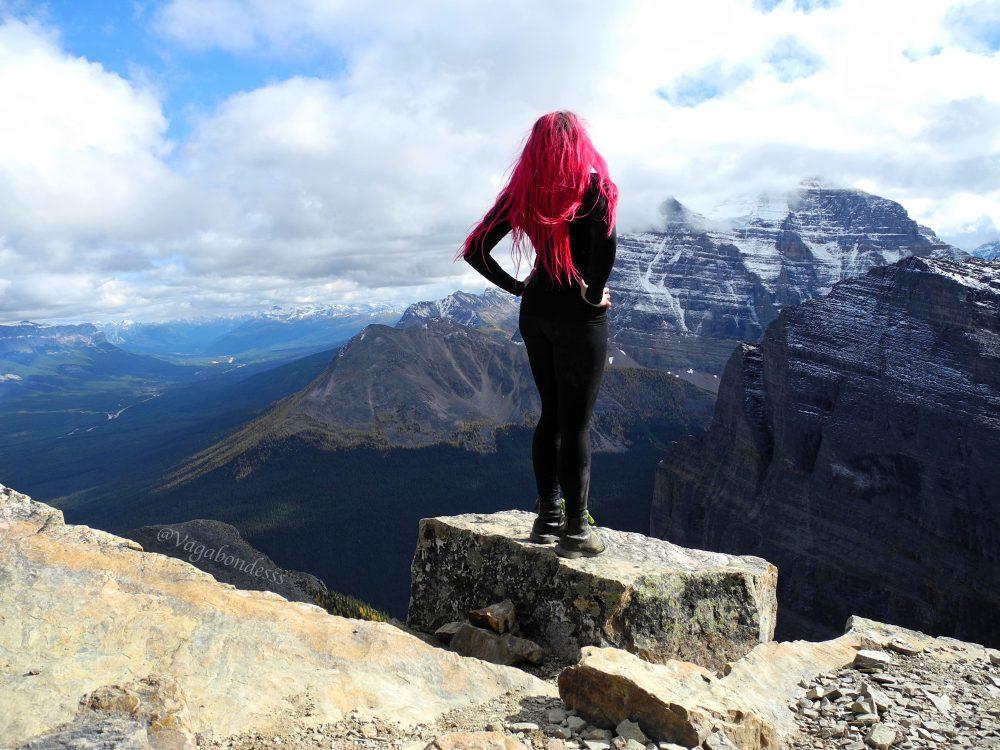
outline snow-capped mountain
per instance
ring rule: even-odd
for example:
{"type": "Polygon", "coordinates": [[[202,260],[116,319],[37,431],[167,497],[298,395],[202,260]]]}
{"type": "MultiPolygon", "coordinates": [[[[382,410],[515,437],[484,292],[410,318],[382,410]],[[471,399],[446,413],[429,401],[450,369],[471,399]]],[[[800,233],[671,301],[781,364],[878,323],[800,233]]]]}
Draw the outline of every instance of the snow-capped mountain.
{"type": "Polygon", "coordinates": [[[1000,240],[983,244],[971,251],[972,255],[981,259],[992,261],[1000,260],[1000,240]]]}
{"type": "Polygon", "coordinates": [[[610,284],[613,302],[612,319],[616,340],[631,357],[645,364],[672,367],[689,367],[718,372],[738,341],[755,341],[780,309],[827,293],[836,282],[863,274],[874,267],[893,263],[906,256],[968,258],[968,254],[941,241],[932,230],[914,222],[899,203],[858,190],[834,188],[810,179],[788,195],[769,195],[720,207],[730,215],[710,220],[691,211],[672,198],[661,207],[665,220],[660,230],[619,235],[618,256],[610,284]]]}
{"type": "Polygon", "coordinates": [[[397,324],[400,329],[424,323],[431,319],[444,318],[471,328],[487,327],[508,330],[516,328],[519,302],[517,297],[494,287],[490,287],[480,294],[457,291],[440,300],[417,302],[406,308],[397,324]]]}

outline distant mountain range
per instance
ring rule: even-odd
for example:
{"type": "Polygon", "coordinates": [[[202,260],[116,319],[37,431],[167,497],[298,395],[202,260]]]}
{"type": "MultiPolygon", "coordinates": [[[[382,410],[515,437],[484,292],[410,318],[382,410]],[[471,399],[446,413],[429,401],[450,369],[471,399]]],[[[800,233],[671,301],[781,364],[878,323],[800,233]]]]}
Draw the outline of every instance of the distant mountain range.
{"type": "Polygon", "coordinates": [[[276,308],[258,313],[148,323],[127,320],[102,323],[100,327],[109,342],[131,352],[212,362],[223,363],[230,359],[247,362],[290,358],[329,348],[345,341],[370,323],[392,324],[400,317],[402,306],[379,304],[313,306],[290,309],[276,308]]]}
{"type": "Polygon", "coordinates": [[[29,322],[0,325],[0,400],[13,397],[56,395],[62,392],[79,395],[83,393],[104,395],[101,408],[115,409],[120,399],[153,392],[166,385],[182,382],[191,377],[192,370],[154,358],[124,351],[108,342],[102,332],[92,324],[64,325],[45,325],[29,322]]]}
{"type": "MultiPolygon", "coordinates": [[[[496,430],[511,426],[533,427],[540,405],[524,349],[504,335],[460,325],[447,318],[430,318],[426,322],[401,328],[371,325],[342,348],[327,368],[304,389],[277,403],[268,413],[197,457],[173,481],[188,481],[195,476],[231,463],[240,477],[246,476],[257,463],[261,445],[272,451],[277,444],[296,438],[327,450],[363,447],[379,449],[415,448],[446,444],[474,451],[492,452],[496,447],[496,430]]],[[[701,426],[710,411],[712,400],[708,394],[664,372],[650,369],[609,366],[595,411],[594,442],[596,451],[627,451],[636,430],[645,423],[666,420],[683,431],[701,426]]]]}

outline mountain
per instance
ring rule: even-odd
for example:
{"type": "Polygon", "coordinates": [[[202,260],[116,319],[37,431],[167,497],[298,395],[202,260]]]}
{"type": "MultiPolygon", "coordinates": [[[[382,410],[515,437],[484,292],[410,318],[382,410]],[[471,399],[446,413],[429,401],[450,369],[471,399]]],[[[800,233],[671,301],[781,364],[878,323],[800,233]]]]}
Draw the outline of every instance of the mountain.
{"type": "Polygon", "coordinates": [[[1000,445],[1000,268],[994,263],[911,257],[835,285],[829,296],[784,309],[756,345],[743,344],[727,362],[712,423],[705,434],[675,443],[658,468],[651,520],[652,534],[681,544],[728,552],[763,556],[779,566],[779,630],[784,637],[834,632],[851,612],[887,618],[906,626],[995,645],[1000,644],[1000,445]]]}
{"type": "MultiPolygon", "coordinates": [[[[302,390],[278,403],[270,412],[200,457],[190,467],[197,472],[202,462],[212,467],[261,444],[297,437],[327,448],[373,447],[378,448],[414,448],[446,443],[481,452],[495,449],[495,432],[499,427],[533,426],[540,405],[524,348],[501,334],[464,326],[442,316],[400,328],[371,325],[342,348],[324,372],[302,390]]],[[[598,450],[625,450],[629,445],[621,426],[637,424],[662,412],[681,418],[679,407],[692,407],[686,417],[695,425],[711,399],[666,373],[642,368],[609,367],[595,410],[594,439],[598,450]]]]}
{"type": "Polygon", "coordinates": [[[399,318],[400,311],[397,306],[381,304],[346,305],[342,304],[287,309],[275,308],[258,313],[160,322],[112,321],[101,324],[101,329],[111,342],[129,351],[168,357],[206,360],[251,362],[291,358],[330,348],[347,340],[367,325],[373,323],[391,324],[399,318]]]}
{"type": "Polygon", "coordinates": [[[15,324],[0,324],[0,398],[8,394],[42,393],[93,388],[115,393],[126,382],[135,390],[167,381],[176,381],[192,375],[193,370],[148,357],[126,352],[108,342],[102,332],[90,324],[48,325],[25,321],[15,324]]]}
{"type": "Polygon", "coordinates": [[[981,259],[991,261],[995,261],[1000,260],[1000,240],[983,244],[971,251],[972,255],[981,259]]]}
{"type": "Polygon", "coordinates": [[[510,331],[516,330],[518,324],[519,298],[495,287],[490,287],[479,294],[457,291],[440,300],[415,303],[406,308],[396,325],[401,328],[421,324],[433,319],[447,319],[470,328],[495,328],[510,331]]]}
{"type": "Polygon", "coordinates": [[[661,209],[665,221],[659,229],[620,235],[615,269],[609,282],[614,303],[610,316],[617,345],[643,365],[718,373],[738,342],[756,341],[782,308],[826,294],[835,283],[911,255],[922,257],[967,257],[965,253],[939,240],[930,229],[917,224],[898,203],[859,190],[828,187],[816,181],[807,181],[789,195],[763,196],[743,204],[723,206],[733,218],[712,221],[691,211],[675,199],[666,200],[661,209]]]}

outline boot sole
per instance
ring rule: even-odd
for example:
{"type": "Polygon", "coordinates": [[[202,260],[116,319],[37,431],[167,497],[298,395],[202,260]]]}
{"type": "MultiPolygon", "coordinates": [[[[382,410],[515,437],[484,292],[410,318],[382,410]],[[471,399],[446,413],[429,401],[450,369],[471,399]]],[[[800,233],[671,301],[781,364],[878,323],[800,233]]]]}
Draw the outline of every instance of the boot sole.
{"type": "Polygon", "coordinates": [[[532,532],[529,536],[530,541],[539,544],[552,544],[559,541],[559,537],[555,535],[543,535],[532,532]]]}
{"type": "Polygon", "coordinates": [[[555,550],[557,555],[566,559],[577,559],[583,557],[594,557],[604,553],[606,550],[606,547],[598,551],[592,551],[570,550],[557,546],[555,550]]]}

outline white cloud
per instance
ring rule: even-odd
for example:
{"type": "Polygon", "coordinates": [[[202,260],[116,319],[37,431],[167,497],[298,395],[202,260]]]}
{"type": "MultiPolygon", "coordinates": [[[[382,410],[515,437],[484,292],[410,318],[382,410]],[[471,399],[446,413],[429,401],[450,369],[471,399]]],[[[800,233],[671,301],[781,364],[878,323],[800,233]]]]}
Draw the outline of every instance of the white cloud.
{"type": "Polygon", "coordinates": [[[993,18],[990,3],[922,1],[894,3],[721,0],[683,3],[363,3],[322,0],[171,0],[158,13],[153,26],[171,44],[262,59],[344,59],[344,73],[336,79],[294,78],[235,95],[199,122],[182,144],[166,140],[167,122],[155,93],[63,51],[48,29],[12,20],[0,26],[0,262],[0,317],[162,316],[317,301],[408,300],[482,285],[481,278],[450,261],[465,232],[488,205],[532,120],[544,111],[568,106],[585,116],[622,189],[621,231],[656,222],[656,207],[669,194],[704,212],[733,194],[785,187],[805,176],[820,175],[900,200],[918,220],[970,246],[1000,228],[1000,57],[975,21],[993,18]]]}

